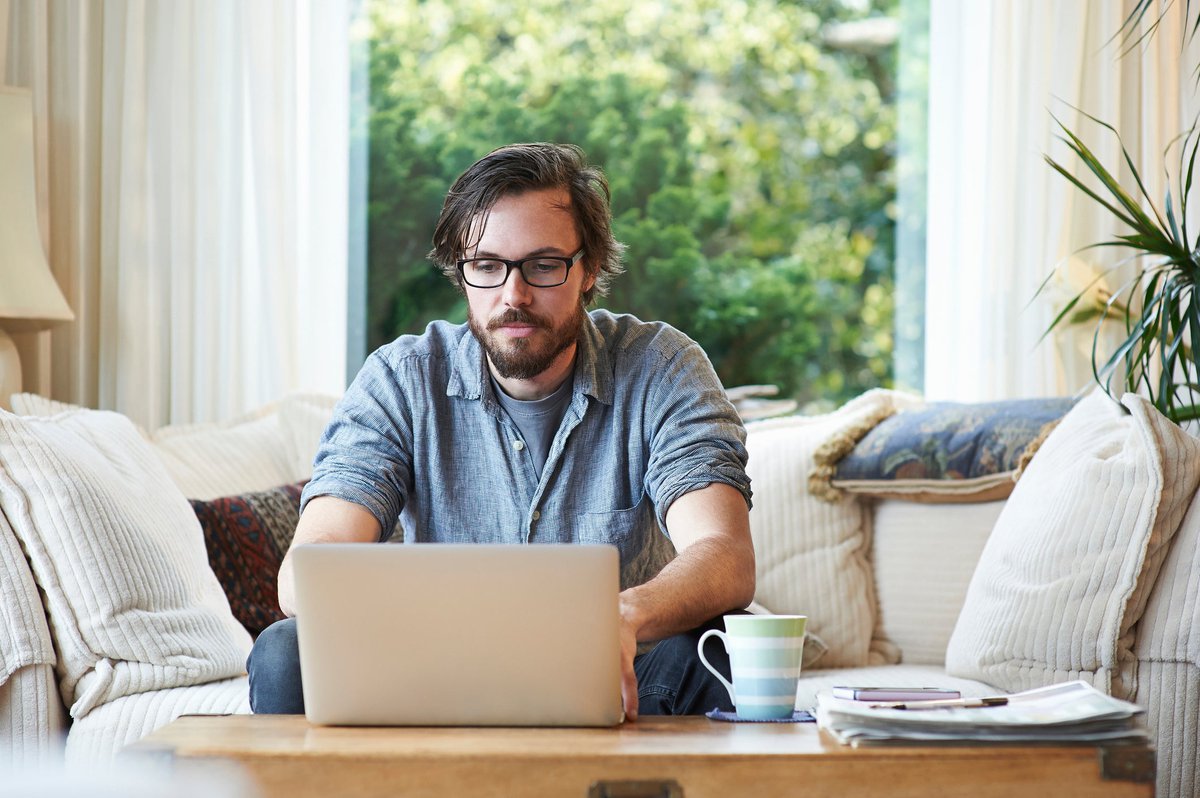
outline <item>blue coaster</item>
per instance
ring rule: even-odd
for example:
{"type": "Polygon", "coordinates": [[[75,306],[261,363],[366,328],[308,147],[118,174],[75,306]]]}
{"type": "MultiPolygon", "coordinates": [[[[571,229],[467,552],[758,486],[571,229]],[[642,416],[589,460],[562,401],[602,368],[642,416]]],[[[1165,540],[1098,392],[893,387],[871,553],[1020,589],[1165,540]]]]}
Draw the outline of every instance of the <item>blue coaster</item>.
{"type": "Polygon", "coordinates": [[[761,719],[745,719],[740,717],[734,712],[723,711],[716,708],[706,713],[706,717],[717,721],[749,723],[802,723],[815,722],[815,718],[810,712],[802,710],[795,710],[791,718],[761,719]]]}

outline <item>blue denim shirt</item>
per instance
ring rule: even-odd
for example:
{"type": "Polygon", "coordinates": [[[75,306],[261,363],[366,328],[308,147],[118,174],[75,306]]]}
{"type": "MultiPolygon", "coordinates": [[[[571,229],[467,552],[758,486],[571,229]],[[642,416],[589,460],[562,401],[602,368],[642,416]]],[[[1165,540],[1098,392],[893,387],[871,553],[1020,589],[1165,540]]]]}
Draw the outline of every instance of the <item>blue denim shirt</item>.
{"type": "Polygon", "coordinates": [[[716,482],[733,485],[750,503],[744,428],[700,346],[670,326],[598,310],[587,314],[578,347],[571,399],[540,478],[514,424],[501,409],[487,375],[484,351],[466,326],[434,321],[422,336],[404,336],[372,353],[336,409],[319,446],[312,479],[303,491],[302,506],[315,496],[328,495],[357,503],[375,515],[388,538],[399,516],[406,542],[609,543],[621,551],[621,589],[646,582],[676,555],[665,531],[665,513],[677,497],[716,482]]]}

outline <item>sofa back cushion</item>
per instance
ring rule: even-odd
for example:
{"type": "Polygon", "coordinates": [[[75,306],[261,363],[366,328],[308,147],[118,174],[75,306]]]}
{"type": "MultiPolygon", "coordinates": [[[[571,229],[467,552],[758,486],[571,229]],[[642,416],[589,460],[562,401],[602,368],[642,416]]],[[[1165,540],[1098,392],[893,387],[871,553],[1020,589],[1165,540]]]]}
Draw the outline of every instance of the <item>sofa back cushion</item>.
{"type": "Polygon", "coordinates": [[[156,431],[150,435],[151,443],[171,478],[188,499],[207,500],[246,491],[264,490],[297,480],[287,433],[281,422],[277,405],[271,405],[233,421],[169,426],[156,431]]]}
{"type": "Polygon", "coordinates": [[[873,514],[872,559],[880,607],[880,621],[877,635],[899,647],[900,661],[906,664],[944,664],[948,644],[964,602],[969,584],[987,540],[1004,506],[1004,501],[969,504],[929,504],[888,498],[877,503],[873,514]]]}
{"type": "Polygon", "coordinates": [[[1012,692],[1071,679],[1083,679],[1121,698],[1132,698],[1134,687],[1133,627],[1141,617],[1168,546],[1200,481],[1200,443],[1156,411],[1145,399],[1128,393],[1119,405],[1098,390],[1078,404],[1046,439],[1006,504],[984,550],[947,651],[947,670],[953,675],[978,679],[1012,692]]]}
{"type": "MultiPolygon", "coordinates": [[[[321,435],[331,416],[337,398],[320,394],[294,393],[229,421],[171,425],[149,432],[137,427],[142,436],[149,441],[172,479],[188,498],[205,501],[247,492],[267,490],[283,485],[306,480],[311,477],[313,460],[321,435]]],[[[49,417],[85,408],[27,393],[17,393],[10,398],[14,409],[21,416],[49,417]]]]}
{"type": "Polygon", "coordinates": [[[298,480],[307,480],[311,478],[315,457],[323,434],[330,421],[338,398],[321,394],[292,394],[281,401],[279,413],[282,426],[288,439],[289,455],[292,459],[292,470],[298,480]]]}
{"type": "Polygon", "coordinates": [[[756,601],[774,613],[807,615],[809,629],[823,640],[829,649],[820,662],[823,667],[859,666],[886,662],[884,653],[871,647],[876,618],[874,584],[868,557],[869,540],[866,527],[866,510],[861,503],[848,499],[834,504],[810,494],[807,486],[816,451],[843,431],[859,427],[894,410],[894,395],[887,391],[871,391],[828,415],[783,417],[747,425],[748,472],[754,488],[754,505],[749,517],[758,567],[756,601]]]}
{"type": "Polygon", "coordinates": [[[77,719],[104,703],[124,695],[227,678],[243,673],[251,638],[231,614],[228,602],[208,564],[200,528],[192,509],[142,434],[123,415],[77,409],[46,418],[24,418],[0,411],[0,506],[26,550],[36,582],[43,591],[58,656],[59,691],[77,719]]]}

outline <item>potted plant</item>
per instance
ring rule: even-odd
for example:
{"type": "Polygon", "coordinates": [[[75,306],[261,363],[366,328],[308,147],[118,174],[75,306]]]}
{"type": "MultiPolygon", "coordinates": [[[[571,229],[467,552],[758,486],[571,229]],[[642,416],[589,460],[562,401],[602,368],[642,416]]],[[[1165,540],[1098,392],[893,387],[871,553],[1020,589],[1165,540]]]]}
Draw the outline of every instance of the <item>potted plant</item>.
{"type": "MultiPolygon", "coordinates": [[[[1111,212],[1125,231],[1083,249],[1114,247],[1129,251],[1131,255],[1097,276],[1093,283],[1132,262],[1134,275],[1103,297],[1101,305],[1088,305],[1086,298],[1096,297],[1090,286],[1076,294],[1054,318],[1045,335],[1061,325],[1096,320],[1092,348],[1092,367],[1095,380],[1111,396],[1113,379],[1119,375],[1124,390],[1145,394],[1163,414],[1179,423],[1200,419],[1200,298],[1195,291],[1200,272],[1200,231],[1190,231],[1186,220],[1200,142],[1200,127],[1195,123],[1171,143],[1166,152],[1167,187],[1161,207],[1149,196],[1138,168],[1122,142],[1121,151],[1135,184],[1127,190],[1082,140],[1055,117],[1067,145],[1098,180],[1100,185],[1095,190],[1047,154],[1046,162],[1085,194],[1111,212]],[[1124,324],[1124,340],[1109,352],[1102,344],[1101,325],[1113,318],[1124,324]]],[[[1156,0],[1139,0],[1119,31],[1124,55],[1156,33],[1161,15],[1136,35],[1156,0]]],[[[1200,4],[1196,4],[1194,21],[1185,32],[1185,41],[1200,31],[1200,4]]],[[[1087,117],[1121,140],[1118,132],[1110,125],[1085,113],[1087,117]]],[[[1189,0],[1184,14],[1190,16],[1194,6],[1189,0]]],[[[1163,13],[1174,0],[1162,0],[1163,13]]]]}

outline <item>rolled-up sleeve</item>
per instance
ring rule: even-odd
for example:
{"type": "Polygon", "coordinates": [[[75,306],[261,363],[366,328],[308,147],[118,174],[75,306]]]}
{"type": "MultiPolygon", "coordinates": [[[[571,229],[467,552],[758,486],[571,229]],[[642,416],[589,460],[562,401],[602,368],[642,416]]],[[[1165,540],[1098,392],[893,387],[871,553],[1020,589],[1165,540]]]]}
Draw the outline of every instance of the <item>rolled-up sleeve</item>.
{"type": "Polygon", "coordinates": [[[739,490],[750,507],[752,493],[746,466],[748,458],[745,429],[703,350],[693,342],[666,358],[655,376],[648,417],[651,450],[644,488],[653,501],[660,525],[664,530],[667,510],[675,500],[686,493],[717,483],[727,484],[739,490]]]}
{"type": "Polygon", "coordinates": [[[313,475],[302,493],[301,512],[310,500],[318,496],[331,496],[355,503],[372,513],[380,523],[382,541],[390,537],[407,499],[407,485],[411,483],[412,463],[412,421],[406,398],[398,386],[396,371],[379,352],[370,356],[335,409],[330,423],[324,432],[314,463],[313,475]]]}

